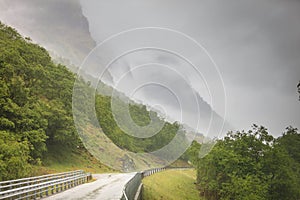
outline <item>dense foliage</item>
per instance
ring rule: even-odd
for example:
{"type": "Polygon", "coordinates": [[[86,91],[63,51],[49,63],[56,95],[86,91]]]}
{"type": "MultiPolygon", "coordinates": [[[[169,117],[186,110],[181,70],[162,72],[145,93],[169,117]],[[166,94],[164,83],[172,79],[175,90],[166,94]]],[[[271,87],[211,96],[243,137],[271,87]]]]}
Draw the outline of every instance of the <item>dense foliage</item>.
{"type": "MultiPolygon", "coordinates": [[[[122,148],[127,149],[134,152],[150,152],[158,149],[166,145],[172,140],[179,128],[179,125],[176,123],[173,124],[166,122],[162,128],[158,133],[151,137],[147,138],[140,138],[132,136],[127,134],[120,128],[116,122],[112,113],[111,106],[111,97],[107,96],[98,95],[96,99],[96,112],[98,116],[99,122],[105,134],[117,145],[122,148]]],[[[135,123],[141,126],[147,126],[150,122],[150,111],[147,111],[145,106],[134,104],[130,104],[129,107],[130,114],[132,118],[135,123]]],[[[125,112],[126,107],[124,102],[122,100],[118,100],[118,112],[125,112]]],[[[157,118],[161,121],[162,119],[157,118]]]]}
{"type": "Polygon", "coordinates": [[[59,65],[54,65],[50,57],[45,49],[35,44],[31,43],[29,38],[24,39],[13,29],[0,23],[0,97],[0,172],[0,180],[19,177],[26,176],[30,170],[30,164],[36,164],[40,163],[42,156],[47,150],[47,145],[53,143],[61,143],[64,145],[75,145],[79,142],[73,123],[71,101],[74,78],[73,74],[68,71],[66,67],[59,65]]]}
{"type": "Polygon", "coordinates": [[[299,147],[300,143],[300,134],[293,127],[288,127],[285,133],[280,137],[276,139],[268,133],[266,128],[254,125],[252,130],[245,132],[230,133],[222,140],[218,141],[214,148],[206,157],[198,160],[197,172],[198,182],[200,186],[201,195],[209,199],[215,200],[220,199],[270,199],[291,200],[300,198],[300,151],[299,147]]]}

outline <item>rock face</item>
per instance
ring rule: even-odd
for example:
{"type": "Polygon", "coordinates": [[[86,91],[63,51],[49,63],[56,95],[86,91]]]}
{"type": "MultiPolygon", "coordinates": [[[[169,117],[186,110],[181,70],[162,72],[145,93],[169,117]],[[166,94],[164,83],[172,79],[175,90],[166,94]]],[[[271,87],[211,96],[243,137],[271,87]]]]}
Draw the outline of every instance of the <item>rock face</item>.
{"type": "Polygon", "coordinates": [[[72,64],[78,66],[80,66],[86,55],[95,47],[96,43],[90,36],[88,22],[82,13],[82,12],[79,0],[53,0],[49,1],[31,0],[16,1],[4,0],[0,0],[0,20],[9,25],[14,27],[25,36],[29,36],[32,40],[44,46],[49,50],[53,57],[59,59],[59,61],[69,66],[72,64]]]}
{"type": "Polygon", "coordinates": [[[134,162],[133,159],[132,159],[127,155],[126,155],[121,159],[123,163],[123,168],[122,168],[124,172],[128,172],[135,171],[136,167],[134,162]]]}

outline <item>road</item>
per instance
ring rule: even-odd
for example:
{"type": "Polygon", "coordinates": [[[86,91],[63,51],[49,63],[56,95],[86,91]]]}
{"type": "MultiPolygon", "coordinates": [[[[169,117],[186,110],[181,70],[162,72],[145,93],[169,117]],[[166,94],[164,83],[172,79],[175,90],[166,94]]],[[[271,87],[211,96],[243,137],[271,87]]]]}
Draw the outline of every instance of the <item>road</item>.
{"type": "Polygon", "coordinates": [[[96,181],[84,184],[65,191],[46,198],[46,200],[66,200],[70,199],[74,200],[78,199],[93,200],[116,200],[121,198],[123,194],[122,192],[125,185],[136,173],[117,173],[115,174],[94,174],[93,177],[96,181]]]}

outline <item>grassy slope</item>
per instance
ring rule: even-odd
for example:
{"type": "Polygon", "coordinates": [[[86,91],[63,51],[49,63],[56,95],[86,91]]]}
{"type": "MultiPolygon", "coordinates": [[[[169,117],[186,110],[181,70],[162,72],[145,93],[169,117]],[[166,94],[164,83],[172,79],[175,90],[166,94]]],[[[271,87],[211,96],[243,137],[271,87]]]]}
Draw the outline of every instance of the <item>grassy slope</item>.
{"type": "Polygon", "coordinates": [[[191,169],[189,170],[169,170],[157,173],[151,176],[147,177],[143,179],[144,188],[143,197],[144,200],[161,200],[159,199],[168,200],[195,200],[200,198],[199,193],[194,183],[196,178],[196,174],[195,170],[191,169]]]}
{"type": "MultiPolygon", "coordinates": [[[[103,131],[96,128],[90,125],[86,127],[85,135],[82,137],[85,144],[87,144],[87,149],[97,158],[104,163],[108,164],[116,169],[122,169],[123,161],[126,157],[132,158],[135,164],[135,168],[134,171],[140,171],[145,169],[157,167],[157,163],[160,163],[159,160],[155,160],[155,157],[153,157],[153,161],[150,156],[135,155],[127,150],[122,149],[115,145],[103,132],[103,131]]],[[[191,167],[189,164],[182,160],[177,160],[169,166],[174,167],[191,167]]]]}
{"type": "Polygon", "coordinates": [[[78,149],[74,149],[74,150],[59,146],[53,146],[49,148],[47,153],[43,159],[43,162],[41,166],[34,166],[33,171],[31,175],[33,176],[45,174],[63,172],[67,171],[71,171],[80,169],[87,172],[96,173],[101,173],[114,172],[114,170],[102,164],[83,148],[78,149]]]}

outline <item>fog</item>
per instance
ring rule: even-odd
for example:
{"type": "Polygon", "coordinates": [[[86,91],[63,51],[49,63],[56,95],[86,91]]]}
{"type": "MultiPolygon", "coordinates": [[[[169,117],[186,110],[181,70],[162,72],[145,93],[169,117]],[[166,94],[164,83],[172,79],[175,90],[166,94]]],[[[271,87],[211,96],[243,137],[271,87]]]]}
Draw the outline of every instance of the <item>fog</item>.
{"type": "Polygon", "coordinates": [[[87,72],[99,78],[109,62],[127,51],[143,46],[163,48],[170,51],[166,53],[155,49],[134,51],[121,57],[109,67],[105,81],[130,96],[150,105],[160,105],[162,111],[174,120],[182,120],[182,115],[185,115],[183,122],[204,133],[210,121],[213,116],[212,128],[221,126],[223,116],[233,126],[225,125],[225,130],[234,127],[234,129],[249,129],[252,123],[266,126],[273,135],[279,135],[290,125],[300,128],[300,106],[296,86],[300,78],[300,1],[292,0],[283,0],[223,1],[217,0],[203,1],[195,0],[181,1],[177,0],[153,1],[132,0],[128,1],[115,0],[107,1],[99,0],[65,1],[9,0],[0,0],[0,20],[15,27],[19,31],[59,55],[71,60],[73,64],[85,66],[84,62],[96,56],[100,60],[96,68],[86,68],[87,72]],[[171,53],[176,52],[196,65],[196,70],[183,59],[171,53]],[[161,85],[150,85],[137,89],[150,80],[161,85]],[[198,128],[194,119],[201,115],[202,124],[198,128]],[[189,38],[199,43],[202,48],[197,48],[189,38]],[[136,29],[143,27],[159,27],[160,29],[136,29]],[[130,31],[117,36],[123,31],[135,29],[138,31],[130,31]],[[142,68],[136,68],[144,64],[148,64],[142,68]]]}

